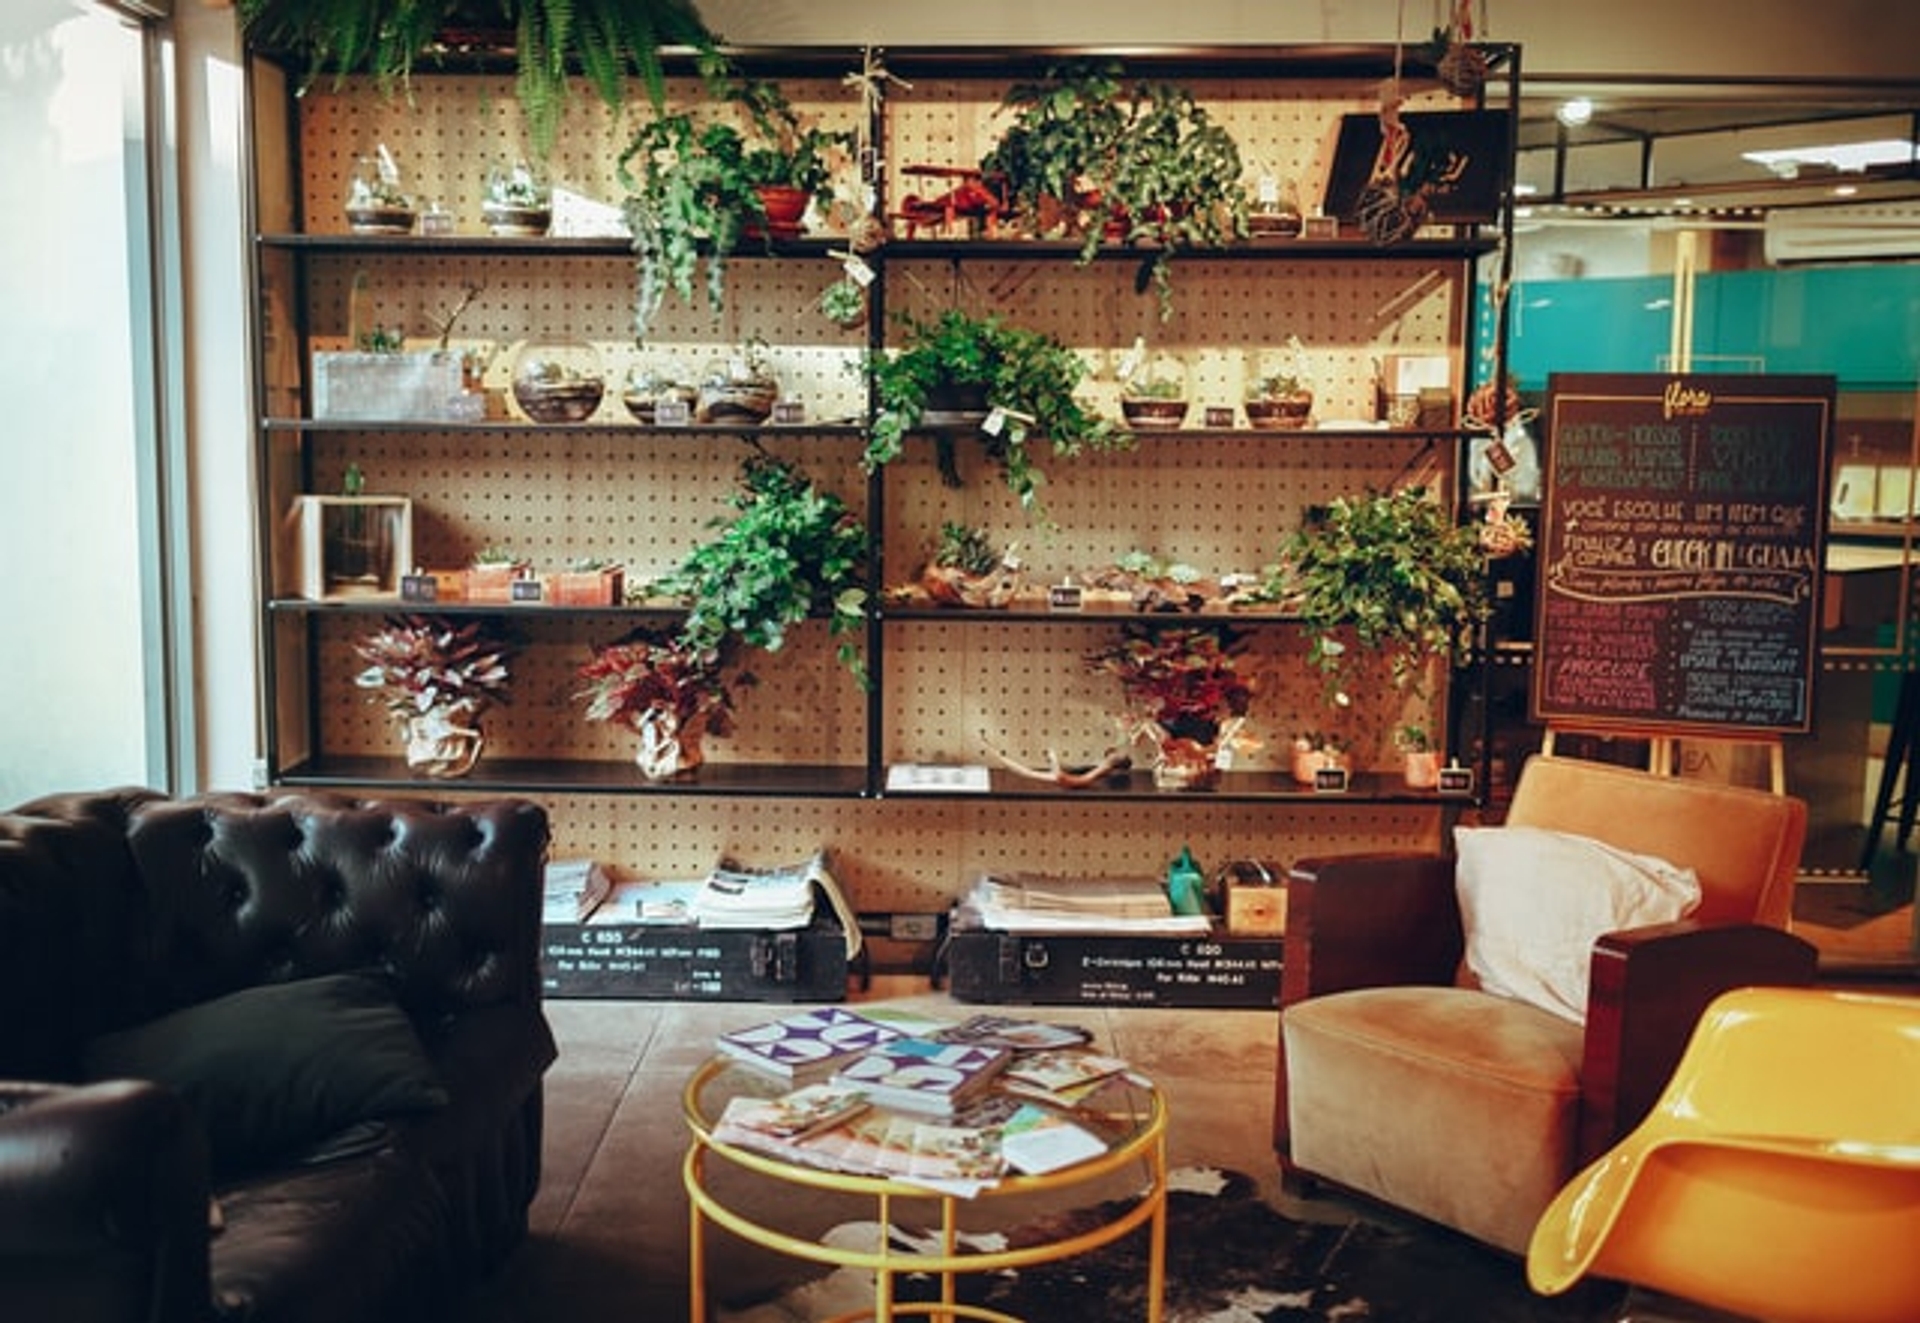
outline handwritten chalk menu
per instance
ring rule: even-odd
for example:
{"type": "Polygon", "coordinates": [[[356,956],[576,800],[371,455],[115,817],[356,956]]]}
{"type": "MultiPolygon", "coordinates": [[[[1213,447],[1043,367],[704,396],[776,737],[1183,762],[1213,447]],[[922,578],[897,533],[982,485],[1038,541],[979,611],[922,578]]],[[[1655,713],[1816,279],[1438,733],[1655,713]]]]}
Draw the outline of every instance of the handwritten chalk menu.
{"type": "Polygon", "coordinates": [[[1810,728],[1834,381],[1826,376],[1556,374],[1549,383],[1547,479],[1540,537],[1532,705],[1533,719],[1551,724],[1726,733],[1805,732],[1810,728]]]}

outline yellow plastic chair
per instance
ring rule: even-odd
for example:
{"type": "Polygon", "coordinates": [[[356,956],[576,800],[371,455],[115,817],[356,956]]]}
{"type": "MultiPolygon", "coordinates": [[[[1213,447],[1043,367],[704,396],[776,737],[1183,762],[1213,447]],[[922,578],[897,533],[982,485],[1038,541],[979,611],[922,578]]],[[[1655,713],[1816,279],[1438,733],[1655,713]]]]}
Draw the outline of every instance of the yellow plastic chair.
{"type": "Polygon", "coordinates": [[[1559,1193],[1536,1226],[1528,1256],[1528,1279],[1538,1292],[1557,1295],[1589,1273],[1648,1287],[1689,1301],[1778,1323],[1913,1323],[1920,1318],[1920,998],[1803,989],[1751,988],[1721,995],[1700,1021],[1674,1077],[1647,1119],[1559,1193]]]}

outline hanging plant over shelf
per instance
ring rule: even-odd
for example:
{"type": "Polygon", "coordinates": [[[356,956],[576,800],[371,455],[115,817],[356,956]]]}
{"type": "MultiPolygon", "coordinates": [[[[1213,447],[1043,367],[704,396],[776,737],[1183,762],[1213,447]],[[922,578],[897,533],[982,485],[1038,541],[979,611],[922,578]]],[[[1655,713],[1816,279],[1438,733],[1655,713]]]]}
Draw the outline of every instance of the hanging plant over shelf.
{"type": "Polygon", "coordinates": [[[1473,630],[1488,618],[1487,570],[1476,525],[1456,525],[1449,512],[1423,487],[1336,498],[1314,519],[1285,539],[1268,590],[1277,599],[1293,603],[1309,639],[1308,661],[1322,673],[1330,700],[1345,698],[1341,683],[1351,658],[1340,631],[1348,630],[1359,647],[1385,652],[1396,687],[1415,686],[1428,659],[1459,660],[1471,648],[1473,630]]]}
{"type": "Polygon", "coordinates": [[[791,626],[814,615],[825,615],[830,633],[840,639],[835,655],[864,687],[868,678],[856,638],[864,622],[865,589],[861,586],[867,532],[836,494],[818,488],[793,464],[772,457],[755,445],[755,452],[742,467],[742,488],[729,499],[734,513],[714,520],[717,536],[693,550],[654,590],[687,600],[689,610],[678,639],[693,652],[718,652],[732,641],[769,651],[779,651],[791,626]]]}
{"type": "Polygon", "coordinates": [[[679,47],[694,51],[704,72],[715,73],[723,66],[718,36],[709,29],[692,0],[236,0],[242,30],[251,46],[304,60],[308,78],[369,74],[387,95],[406,92],[414,69],[424,59],[510,53],[515,61],[515,90],[535,153],[549,156],[570,101],[569,70],[580,70],[608,110],[619,111],[627,102],[629,77],[638,77],[655,107],[665,104],[664,49],[679,47]]]}
{"type": "Polygon", "coordinates": [[[997,316],[978,318],[950,308],[931,321],[904,319],[905,341],[897,350],[872,356],[866,365],[878,402],[864,458],[870,470],[899,457],[907,434],[917,429],[935,430],[942,476],[951,487],[961,485],[954,452],[954,430],[974,430],[1026,511],[1044,520],[1039,489],[1045,478],[1033,462],[1029,443],[1043,437],[1057,457],[1073,457],[1085,450],[1119,450],[1132,445],[1132,436],[1074,397],[1088,372],[1078,354],[1042,332],[1010,326],[997,316]]]}

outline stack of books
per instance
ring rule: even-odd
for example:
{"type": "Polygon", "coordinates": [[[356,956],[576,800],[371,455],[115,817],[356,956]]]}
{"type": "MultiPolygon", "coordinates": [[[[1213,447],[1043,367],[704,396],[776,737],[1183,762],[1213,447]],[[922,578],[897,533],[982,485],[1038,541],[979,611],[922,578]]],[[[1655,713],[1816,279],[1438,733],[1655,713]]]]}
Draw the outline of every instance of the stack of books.
{"type": "Polygon", "coordinates": [[[1063,1108],[1079,1106],[1113,1079],[1128,1070],[1130,1063],[1120,1058],[1084,1050],[1043,1050],[1021,1054],[1007,1066],[1002,1086],[1005,1091],[1063,1108]]]}

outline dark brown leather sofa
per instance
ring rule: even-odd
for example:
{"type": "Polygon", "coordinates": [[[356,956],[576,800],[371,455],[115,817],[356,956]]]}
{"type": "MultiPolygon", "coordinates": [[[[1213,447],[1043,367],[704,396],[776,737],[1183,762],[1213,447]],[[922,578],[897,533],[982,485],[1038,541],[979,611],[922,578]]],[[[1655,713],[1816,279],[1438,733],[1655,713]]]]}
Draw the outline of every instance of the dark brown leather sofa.
{"type": "Polygon", "coordinates": [[[556,1052],[540,1003],[539,924],[548,817],[526,800],[444,803],[303,795],[173,798],[133,789],[46,797],[0,816],[0,1317],[12,1323],[201,1323],[376,1323],[435,1319],[522,1240],[540,1173],[543,1077],[556,1052]]]}

